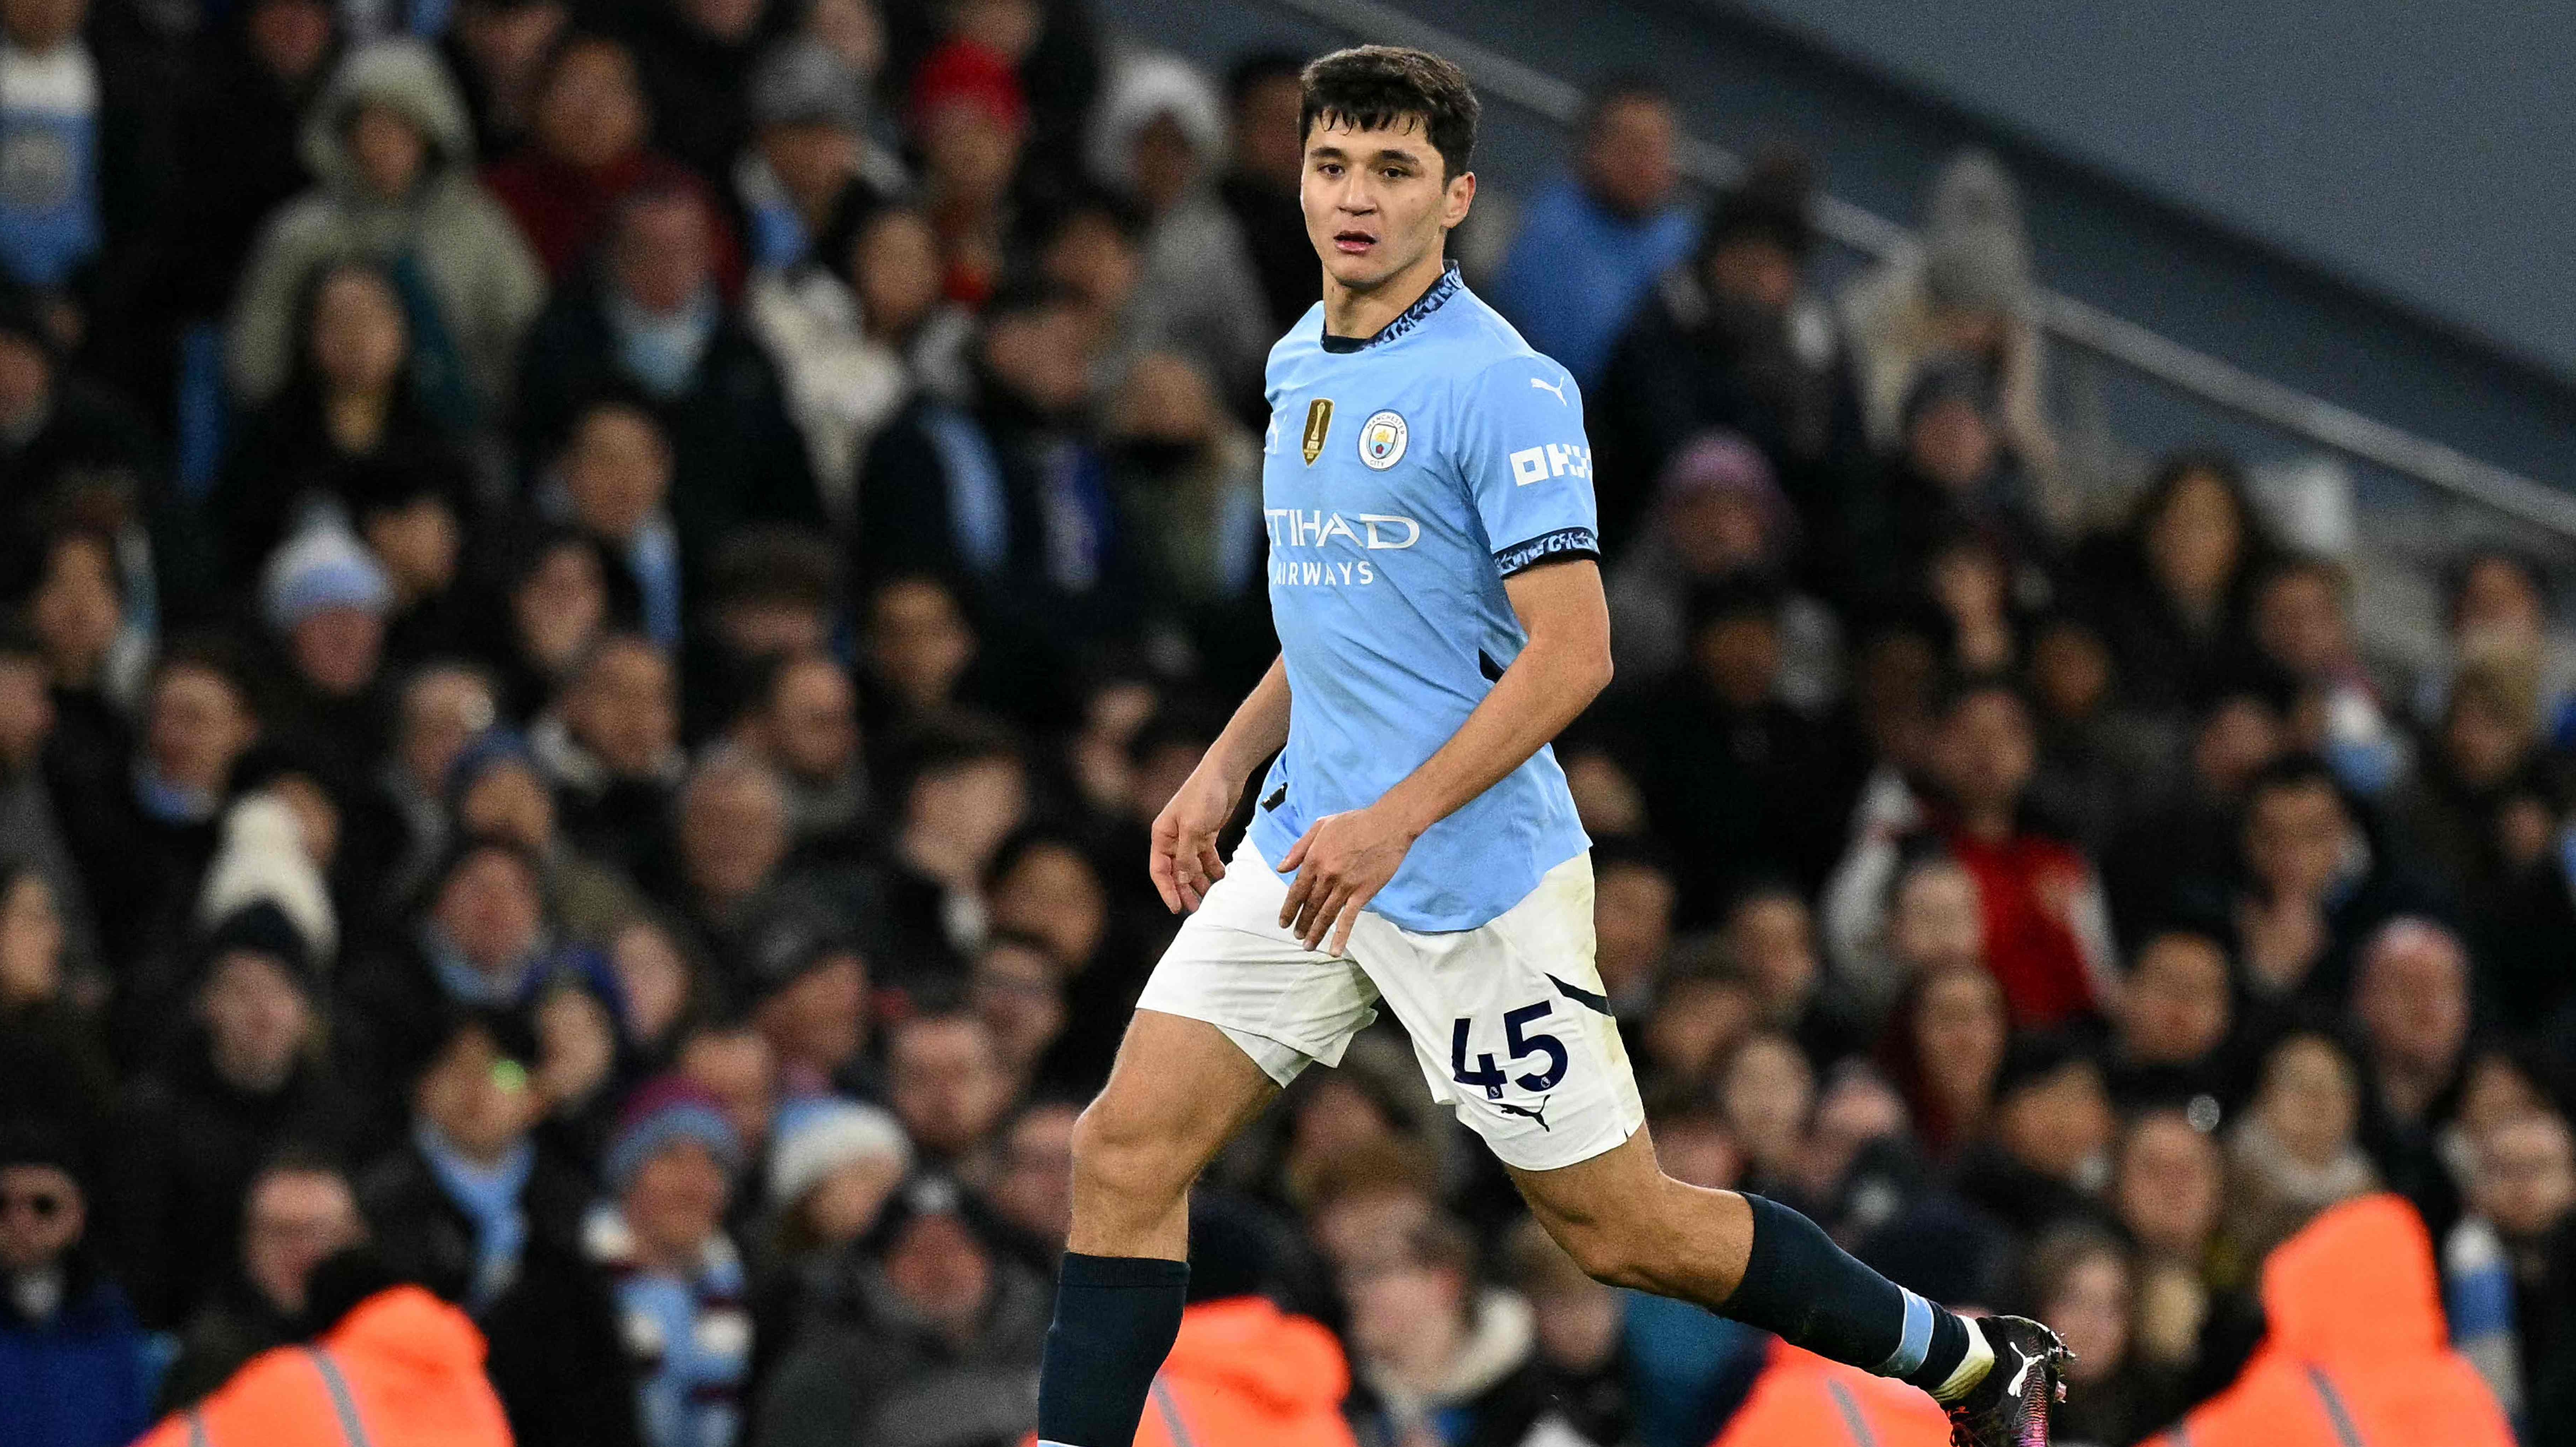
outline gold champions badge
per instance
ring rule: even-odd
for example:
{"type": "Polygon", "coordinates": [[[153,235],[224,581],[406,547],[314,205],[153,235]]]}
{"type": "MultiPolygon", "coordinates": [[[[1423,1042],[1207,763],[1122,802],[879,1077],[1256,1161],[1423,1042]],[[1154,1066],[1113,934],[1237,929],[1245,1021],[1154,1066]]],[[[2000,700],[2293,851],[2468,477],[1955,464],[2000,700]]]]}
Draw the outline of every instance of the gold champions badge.
{"type": "Polygon", "coordinates": [[[1316,461],[1324,446],[1333,411],[1333,402],[1327,398],[1318,398],[1311,402],[1307,414],[1302,443],[1302,453],[1305,463],[1310,466],[1316,461]]]}

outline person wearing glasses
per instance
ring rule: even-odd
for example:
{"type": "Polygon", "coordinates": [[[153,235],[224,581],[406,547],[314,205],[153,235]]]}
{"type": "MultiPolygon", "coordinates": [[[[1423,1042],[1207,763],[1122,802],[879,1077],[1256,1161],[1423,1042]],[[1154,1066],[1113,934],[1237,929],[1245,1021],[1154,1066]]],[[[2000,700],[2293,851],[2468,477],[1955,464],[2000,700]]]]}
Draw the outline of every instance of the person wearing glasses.
{"type": "Polygon", "coordinates": [[[149,1425],[150,1374],[145,1361],[146,1340],[121,1289],[103,1270],[86,1244],[87,1207],[77,1153],[66,1140],[39,1125],[0,1126],[0,1441],[15,1447],[122,1447],[149,1425]]]}

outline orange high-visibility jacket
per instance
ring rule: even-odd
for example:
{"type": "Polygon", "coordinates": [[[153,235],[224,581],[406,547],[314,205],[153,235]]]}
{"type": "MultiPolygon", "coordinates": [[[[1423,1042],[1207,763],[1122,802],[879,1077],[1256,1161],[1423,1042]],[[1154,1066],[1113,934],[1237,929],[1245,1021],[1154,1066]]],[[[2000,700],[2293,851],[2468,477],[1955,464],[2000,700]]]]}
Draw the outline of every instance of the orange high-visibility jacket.
{"type": "Polygon", "coordinates": [[[1187,1308],[1178,1338],[1154,1384],[1135,1441],[1139,1447],[1353,1447],[1354,1437],[1338,1409],[1349,1388],[1348,1366],[1336,1339],[1317,1322],[1284,1313],[1268,1300],[1256,1297],[1220,1299],[1187,1308]]]}
{"type": "Polygon", "coordinates": [[[1774,1339],[1766,1365],[1747,1398],[1717,1439],[1713,1447],[1950,1447],[1950,1428],[1946,1414],[1927,1394],[1911,1386],[1829,1360],[1774,1339]]]}
{"type": "Polygon", "coordinates": [[[195,1409],[166,1418],[135,1447],[513,1447],[507,1420],[483,1370],[486,1341],[464,1314],[423,1289],[405,1285],[371,1296],[313,1345],[277,1348],[254,1359],[195,1409]]]}
{"type": "Polygon", "coordinates": [[[2400,1196],[2381,1193],[2346,1202],[2322,1214],[2270,1254],[2262,1270],[2261,1294],[2269,1328],[2264,1341],[2236,1382],[2148,1447],[2514,1447],[2508,1422],[2472,1365],[2449,1348],[2429,1233],[2414,1209],[2400,1196]]]}

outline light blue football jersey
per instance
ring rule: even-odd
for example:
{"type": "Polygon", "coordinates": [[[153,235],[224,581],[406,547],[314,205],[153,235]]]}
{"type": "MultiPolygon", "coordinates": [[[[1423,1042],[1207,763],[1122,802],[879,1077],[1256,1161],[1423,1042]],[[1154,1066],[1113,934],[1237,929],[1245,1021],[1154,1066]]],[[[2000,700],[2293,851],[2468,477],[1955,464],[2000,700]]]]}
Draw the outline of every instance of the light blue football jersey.
{"type": "MultiPolygon", "coordinates": [[[[1506,575],[1554,560],[1597,556],[1597,518],[1580,396],[1568,371],[1530,348],[1507,322],[1466,288],[1452,267],[1417,303],[1366,342],[1326,337],[1319,303],[1271,351],[1266,375],[1271,417],[1263,467],[1269,593],[1293,699],[1287,745],[1262,786],[1253,841],[1276,864],[1317,817],[1369,806],[1438,750],[1464,722],[1527,641],[1502,586],[1506,575]]],[[[1553,867],[1589,847],[1561,769],[1547,747],[1424,835],[1369,907],[1400,927],[1425,932],[1476,929],[1512,907],[1553,867]]]]}

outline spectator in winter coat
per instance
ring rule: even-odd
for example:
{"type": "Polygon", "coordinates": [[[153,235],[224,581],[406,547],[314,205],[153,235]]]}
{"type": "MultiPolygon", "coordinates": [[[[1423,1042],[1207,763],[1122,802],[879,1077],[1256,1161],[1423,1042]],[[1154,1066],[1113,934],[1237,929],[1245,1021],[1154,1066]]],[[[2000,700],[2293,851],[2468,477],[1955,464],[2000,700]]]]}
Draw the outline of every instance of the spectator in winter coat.
{"type": "Polygon", "coordinates": [[[411,41],[386,41],[352,53],[308,115],[303,146],[320,185],[275,214],[257,244],[232,314],[229,360],[234,393],[242,402],[265,402],[284,385],[292,364],[295,300],[316,268],[331,257],[371,257],[405,274],[413,327],[436,336],[461,371],[458,380],[479,409],[501,404],[520,337],[544,301],[544,275],[505,212],[474,181],[471,134],[461,103],[432,50],[411,41]]]}
{"type": "Polygon", "coordinates": [[[1226,124],[1215,89],[1194,67],[1169,54],[1138,53],[1114,67],[1089,133],[1090,171],[1133,198],[1146,214],[1141,273],[1131,303],[1134,341],[1141,346],[1181,349],[1202,367],[1229,406],[1242,407],[1260,390],[1261,369],[1275,335],[1238,224],[1217,198],[1215,183],[1225,161],[1226,124]]]}
{"type": "Polygon", "coordinates": [[[186,1409],[215,1391],[256,1355],[295,1340],[312,1299],[311,1286],[317,1270],[332,1256],[363,1243],[366,1229],[346,1174],[325,1158],[290,1153],[273,1160],[252,1178],[241,1210],[242,1224],[236,1268],[188,1322],[180,1336],[179,1354],[163,1378],[157,1402],[163,1413],[186,1409]]]}
{"type": "Polygon", "coordinates": [[[669,508],[681,539],[711,543],[744,521],[811,522],[821,514],[801,439],[789,419],[777,370],[718,283],[719,220],[705,198],[694,189],[640,187],[622,198],[592,274],[561,289],[531,330],[519,361],[516,438],[525,457],[555,457],[593,401],[611,393],[642,400],[667,437],[671,474],[669,508]]]}
{"type": "Polygon", "coordinates": [[[621,11],[650,103],[656,146],[702,177],[723,177],[749,136],[748,85],[761,46],[782,28],[792,7],[769,0],[644,0],[621,11]]]}
{"type": "Polygon", "coordinates": [[[239,1211],[252,1178],[269,1155],[294,1138],[329,1144],[345,1139],[354,1124],[320,1055],[322,986],[309,944],[273,904],[254,904],[225,918],[206,938],[183,1001],[192,1023],[131,1087],[121,1108],[100,1213],[119,1240],[142,1318],[159,1328],[179,1327],[224,1279],[241,1240],[239,1211]]]}
{"type": "Polygon", "coordinates": [[[1784,703],[1809,714],[1822,713],[1840,692],[1840,629],[1833,613],[1821,600],[1794,588],[1801,540],[1798,523],[1762,451],[1733,432],[1708,432],[1685,442],[1665,465],[1655,488],[1652,522],[1612,564],[1607,581],[1618,684],[1629,691],[1655,686],[1684,665],[1688,654],[1689,597],[1695,587],[1745,576],[1767,576],[1787,584],[1778,615],[1781,662],[1775,689],[1784,703]]]}
{"type": "Polygon", "coordinates": [[[49,880],[28,863],[0,857],[0,1120],[50,1121],[86,1140],[104,1125],[112,1097],[114,1075],[91,1014],[76,1003],[84,987],[66,972],[65,931],[49,880]]]}
{"type": "MultiPolygon", "coordinates": [[[[1933,756],[1942,799],[1926,816],[1927,830],[1976,880],[1983,921],[1985,964],[2002,984],[2017,1025],[2052,1025],[2116,1004],[2118,977],[2108,914],[2092,864],[2078,849],[2034,828],[2021,817],[2021,802],[2035,768],[2035,748],[2027,705],[2008,683],[1970,680],[1956,690],[1943,711],[1933,756]]],[[[1824,913],[1829,937],[1839,942],[1841,959],[1863,958],[1861,943],[1875,938],[1901,854],[1898,830],[1881,829],[1858,840],[1827,889],[1824,913]]]]}
{"type": "Polygon", "coordinates": [[[2133,706],[2173,710],[2192,698],[2244,654],[2254,586],[2275,557],[2276,546],[2251,500],[2241,466],[2224,453],[2186,452],[2163,460],[2125,528],[2093,540],[2077,552],[2070,574],[2079,603],[2100,625],[2133,706]]]}
{"type": "MultiPolygon", "coordinates": [[[[533,128],[524,147],[487,167],[482,180],[509,212],[555,286],[574,284],[610,231],[619,202],[641,190],[673,190],[694,194],[712,205],[713,194],[700,176],[647,144],[652,122],[630,50],[616,39],[597,34],[573,34],[554,43],[535,81],[533,128]]],[[[739,247],[728,226],[717,223],[716,267],[720,283],[729,295],[739,287],[742,269],[739,247]]]]}
{"type": "Polygon", "coordinates": [[[371,1232],[393,1270],[467,1309],[490,1341],[489,1374],[518,1440],[578,1447],[640,1447],[634,1379],[606,1283],[583,1255],[579,1232],[592,1190],[583,1172],[539,1147],[529,1130],[542,1105],[528,1080],[536,1052],[528,1029],[508,1018],[447,1008],[437,1010],[398,1067],[411,1075],[409,1140],[360,1174],[358,1195],[371,1232]]]}
{"type": "Polygon", "coordinates": [[[1444,1447],[1527,1447],[1538,1442],[1612,1447],[1565,1417],[1540,1358],[1531,1305],[1515,1292],[1478,1288],[1473,1243],[1456,1223],[1437,1217],[1385,1246],[1378,1259],[1345,1268],[1343,1289],[1352,1306],[1349,1333],[1358,1372],[1380,1403],[1373,1426],[1390,1440],[1412,1441],[1421,1433],[1444,1447]]]}
{"type": "Polygon", "coordinates": [[[579,849],[635,878],[646,873],[685,767],[678,741],[678,677],[666,654],[641,636],[617,634],[598,639],[585,653],[552,704],[531,728],[530,747],[555,791],[561,832],[579,849]]]}
{"type": "Polygon", "coordinates": [[[722,1226],[732,1177],[742,1168],[743,1146],[713,1095],[687,1078],[672,1074],[645,1083],[627,1101],[602,1165],[608,1198],[592,1209],[584,1228],[584,1247],[612,1282],[622,1333],[636,1366],[638,1408],[646,1447],[731,1447],[742,1419],[741,1395],[751,1359],[752,1333],[742,1258],[722,1226]]]}
{"type": "Polygon", "coordinates": [[[1687,440],[1715,428],[1740,434],[1760,449],[1806,523],[1814,577],[1832,587],[1848,587],[1856,531],[1876,526],[1872,489],[1859,486],[1867,452],[1852,365],[1827,305],[1806,283],[1803,272],[1816,247],[1810,165],[1798,152],[1778,152],[1760,159],[1744,178],[1710,203],[1694,255],[1663,273],[1609,354],[1604,375],[1587,393],[1599,419],[1593,429],[1605,535],[1615,544],[1637,532],[1649,488],[1687,440]]]}
{"type": "Polygon", "coordinates": [[[0,1440],[27,1447],[118,1447],[140,1433],[148,1421],[150,1375],[146,1340],[117,1284],[105,1275],[88,1243],[87,1199],[71,1148],[33,1122],[9,1122],[0,1138],[0,1440]]]}
{"type": "Polygon", "coordinates": [[[1669,96],[1649,81],[1628,77],[1601,87],[1590,97],[1578,129],[1580,149],[1576,172],[1557,180],[1531,200],[1491,287],[1491,299],[1539,352],[1559,360],[1588,392],[1600,380],[1614,343],[1651,280],[1685,257],[1699,228],[1677,198],[1679,124],[1669,96]]]}
{"type": "Polygon", "coordinates": [[[764,56],[751,84],[752,142],[730,171],[736,202],[749,220],[751,265],[759,271],[787,271],[815,258],[817,247],[847,210],[877,204],[909,190],[909,178],[899,160],[870,140],[865,79],[822,41],[801,37],[783,42],[764,56]]]}
{"type": "Polygon", "coordinates": [[[1882,453],[1896,450],[1905,400],[1928,357],[1964,350],[1978,358],[1991,384],[2006,444],[2035,478],[2042,499],[2051,497],[2058,449],[2044,411],[2045,362],[2035,309],[2030,242],[2015,183],[1992,153],[1970,150],[1955,155],[1936,177],[1927,202],[1921,248],[1885,261],[1847,286],[1836,301],[1856,366],[1869,438],[1882,453]]]}
{"type": "Polygon", "coordinates": [[[907,1185],[854,1254],[826,1312],[812,1320],[764,1388],[752,1447],[829,1447],[856,1437],[882,1447],[967,1447],[1019,1439],[1036,1425],[1036,1371],[1048,1324],[1047,1287],[1034,1272],[993,1248],[976,1208],[944,1177],[927,1176],[907,1185]]]}
{"type": "Polygon", "coordinates": [[[65,794],[64,830],[97,912],[103,956],[112,960],[136,960],[173,939],[216,847],[218,818],[231,793],[236,768],[262,728],[239,666],[226,651],[210,646],[173,649],[160,658],[145,696],[140,739],[131,758],[114,758],[98,775],[82,775],[65,794]]]}
{"type": "Polygon", "coordinates": [[[2535,1111],[2492,1127],[2470,1141],[2469,1214],[2449,1235],[2443,1249],[2444,1304],[2453,1345],[2472,1362],[2527,1442],[2551,1441],[2568,1426],[2566,1389],[2570,1383],[2569,1303],[2551,1300],[2554,1273],[2564,1273],[2576,1214],[2576,1145],[2563,1116],[2535,1111]]]}

